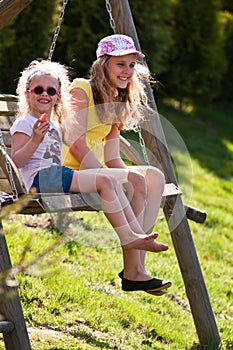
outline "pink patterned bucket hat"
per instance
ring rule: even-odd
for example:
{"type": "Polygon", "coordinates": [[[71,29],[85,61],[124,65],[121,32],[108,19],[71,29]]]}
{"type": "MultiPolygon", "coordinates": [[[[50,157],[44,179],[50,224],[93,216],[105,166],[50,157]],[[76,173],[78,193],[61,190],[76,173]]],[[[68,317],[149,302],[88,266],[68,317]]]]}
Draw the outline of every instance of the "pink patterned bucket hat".
{"type": "Polygon", "coordinates": [[[145,55],[141,52],[137,50],[136,49],[134,42],[132,38],[128,36],[119,34],[113,34],[115,35],[108,36],[102,39],[98,44],[98,46],[96,51],[97,59],[101,56],[107,55],[114,56],[120,56],[129,54],[133,53],[141,57],[145,57],[145,55]]]}

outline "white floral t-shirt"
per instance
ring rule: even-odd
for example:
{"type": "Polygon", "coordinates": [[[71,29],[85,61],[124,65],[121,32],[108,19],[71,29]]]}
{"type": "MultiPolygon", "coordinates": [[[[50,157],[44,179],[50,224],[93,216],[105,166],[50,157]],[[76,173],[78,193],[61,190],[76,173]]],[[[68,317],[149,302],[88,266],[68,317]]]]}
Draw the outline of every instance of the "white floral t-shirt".
{"type": "MultiPolygon", "coordinates": [[[[50,127],[49,131],[45,136],[43,140],[27,163],[21,168],[19,170],[23,179],[28,190],[31,188],[34,178],[38,172],[42,169],[47,168],[53,165],[61,165],[61,155],[62,135],[61,131],[58,125],[53,124],[55,123],[50,122],[50,127]]],[[[31,137],[34,124],[38,119],[29,114],[25,114],[15,120],[10,130],[11,135],[17,132],[23,133],[31,137]]]]}

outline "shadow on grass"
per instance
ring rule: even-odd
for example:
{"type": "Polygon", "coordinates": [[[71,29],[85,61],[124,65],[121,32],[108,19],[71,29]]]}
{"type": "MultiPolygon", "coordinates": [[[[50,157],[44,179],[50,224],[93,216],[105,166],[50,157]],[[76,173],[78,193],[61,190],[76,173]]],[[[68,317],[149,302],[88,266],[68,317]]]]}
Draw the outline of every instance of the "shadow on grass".
{"type": "MultiPolygon", "coordinates": [[[[220,344],[219,346],[213,345],[202,345],[195,343],[193,343],[192,347],[188,350],[221,350],[222,348],[220,344]]],[[[230,349],[225,349],[228,350],[232,350],[232,348],[228,348],[230,349]]]]}
{"type": "MultiPolygon", "coordinates": [[[[93,335],[89,333],[94,332],[98,332],[98,330],[95,330],[90,327],[90,330],[85,331],[85,329],[73,330],[68,330],[64,332],[61,331],[56,329],[56,328],[49,325],[45,323],[40,323],[36,322],[34,323],[36,327],[42,327],[48,330],[51,330],[58,333],[61,333],[61,338],[63,334],[67,336],[68,335],[72,337],[77,339],[84,340],[87,344],[91,344],[95,346],[96,348],[101,349],[113,349],[117,350],[118,348],[117,346],[111,345],[107,342],[103,341],[100,341],[93,335]]],[[[67,348],[53,347],[48,349],[50,350],[67,350],[67,348]]],[[[82,325],[79,322],[79,326],[81,329],[82,325]]],[[[88,327],[88,324],[83,325],[83,326],[88,327]]]]}
{"type": "MultiPolygon", "coordinates": [[[[84,340],[87,344],[91,344],[96,346],[96,348],[103,349],[113,349],[113,346],[106,342],[101,341],[97,340],[94,336],[89,334],[89,333],[84,330],[85,331],[81,331],[69,332],[70,336],[71,334],[74,338],[78,338],[84,340]]],[[[114,349],[119,349],[116,347],[114,347],[114,349]]]]}

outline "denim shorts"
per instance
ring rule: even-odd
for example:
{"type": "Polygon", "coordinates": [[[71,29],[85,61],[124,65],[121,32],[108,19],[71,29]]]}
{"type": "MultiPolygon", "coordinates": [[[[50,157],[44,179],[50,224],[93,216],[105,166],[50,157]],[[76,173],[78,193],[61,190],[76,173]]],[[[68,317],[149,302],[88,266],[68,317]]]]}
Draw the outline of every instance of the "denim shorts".
{"type": "Polygon", "coordinates": [[[63,166],[58,166],[54,165],[54,166],[40,170],[35,177],[33,182],[32,187],[36,188],[38,192],[43,193],[67,193],[69,192],[73,176],[74,170],[71,169],[63,166]]]}

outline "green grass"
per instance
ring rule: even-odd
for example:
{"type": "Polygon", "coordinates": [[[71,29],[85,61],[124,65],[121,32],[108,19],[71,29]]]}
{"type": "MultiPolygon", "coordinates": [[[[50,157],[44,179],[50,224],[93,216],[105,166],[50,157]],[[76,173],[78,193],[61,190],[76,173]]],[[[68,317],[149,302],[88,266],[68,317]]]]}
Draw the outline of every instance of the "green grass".
{"type": "MultiPolygon", "coordinates": [[[[27,241],[31,242],[24,261],[29,261],[42,252],[60,237],[58,231],[62,231],[69,226],[69,239],[48,253],[44,259],[40,259],[25,272],[18,275],[19,289],[33,350],[87,350],[91,349],[140,350],[154,349],[159,350],[199,350],[197,335],[177,260],[165,219],[161,210],[156,226],[161,241],[169,244],[169,251],[159,254],[147,254],[147,268],[150,273],[158,277],[172,280],[173,284],[164,297],[154,297],[143,292],[125,293],[121,290],[120,280],[117,275],[122,267],[122,258],[118,240],[102,213],[84,213],[67,214],[58,220],[54,216],[56,230],[49,230],[42,227],[46,220],[46,215],[38,217],[39,227],[33,228],[19,223],[19,216],[10,217],[3,222],[13,264],[18,264],[27,241]]],[[[208,212],[207,220],[203,225],[189,221],[195,245],[222,342],[222,350],[233,350],[233,264],[232,260],[233,242],[232,238],[233,226],[232,200],[233,188],[233,132],[232,107],[218,106],[212,109],[198,109],[190,113],[178,110],[167,104],[158,107],[169,130],[173,131],[168,138],[175,169],[183,191],[184,202],[208,212]],[[177,147],[172,136],[177,131],[180,136],[175,141],[181,148],[177,147]]],[[[31,217],[22,217],[25,223],[31,217]]],[[[0,341],[0,349],[4,349],[4,345],[0,341]]]]}

